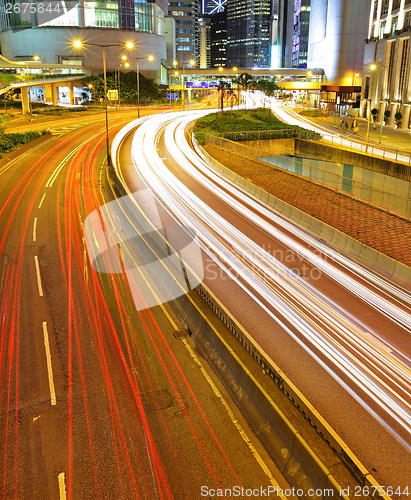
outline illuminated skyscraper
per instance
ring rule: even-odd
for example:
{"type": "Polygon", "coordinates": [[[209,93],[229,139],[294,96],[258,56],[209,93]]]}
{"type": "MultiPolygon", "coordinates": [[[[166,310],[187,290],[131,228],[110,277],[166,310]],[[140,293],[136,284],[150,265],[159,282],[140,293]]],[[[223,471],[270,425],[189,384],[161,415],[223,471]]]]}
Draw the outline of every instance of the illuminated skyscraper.
{"type": "Polygon", "coordinates": [[[266,67],[270,67],[270,56],[272,33],[272,5],[279,0],[228,0],[226,5],[227,15],[227,65],[248,68],[258,67],[262,68],[266,67]]]}
{"type": "Polygon", "coordinates": [[[198,43],[199,65],[200,68],[210,68],[211,46],[211,21],[210,16],[206,15],[201,15],[198,20],[198,43]]]}
{"type": "Polygon", "coordinates": [[[169,9],[167,13],[175,19],[176,25],[176,54],[177,60],[181,63],[190,59],[196,59],[196,38],[198,26],[198,0],[187,0],[184,2],[178,2],[172,1],[168,2],[169,9]]]}
{"type": "Polygon", "coordinates": [[[294,0],[292,15],[292,37],[291,60],[291,68],[307,68],[308,39],[309,35],[310,5],[310,0],[294,0]]]}
{"type": "Polygon", "coordinates": [[[213,14],[223,12],[225,8],[227,1],[228,0],[200,0],[200,12],[203,14],[213,14]]]}
{"type": "Polygon", "coordinates": [[[211,34],[210,38],[211,44],[211,67],[227,67],[227,14],[224,10],[224,12],[218,13],[211,16],[211,34]]]}

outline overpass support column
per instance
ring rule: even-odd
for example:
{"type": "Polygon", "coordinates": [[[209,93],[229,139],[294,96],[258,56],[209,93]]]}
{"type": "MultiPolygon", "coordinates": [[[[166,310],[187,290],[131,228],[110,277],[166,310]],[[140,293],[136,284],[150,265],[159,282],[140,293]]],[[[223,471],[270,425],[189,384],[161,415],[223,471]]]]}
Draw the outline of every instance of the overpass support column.
{"type": "Polygon", "coordinates": [[[50,84],[46,84],[44,85],[45,91],[45,99],[46,103],[48,102],[52,102],[52,85],[50,84]]]}
{"type": "Polygon", "coordinates": [[[21,87],[22,106],[22,110],[23,114],[28,114],[30,111],[29,103],[28,88],[27,86],[23,86],[25,87],[21,87]]]}
{"type": "Polygon", "coordinates": [[[51,84],[51,93],[53,107],[58,105],[58,85],[56,84],[51,84]]]}
{"type": "Polygon", "coordinates": [[[74,89],[73,84],[71,81],[69,84],[69,101],[70,105],[73,105],[74,103],[74,89]]]}

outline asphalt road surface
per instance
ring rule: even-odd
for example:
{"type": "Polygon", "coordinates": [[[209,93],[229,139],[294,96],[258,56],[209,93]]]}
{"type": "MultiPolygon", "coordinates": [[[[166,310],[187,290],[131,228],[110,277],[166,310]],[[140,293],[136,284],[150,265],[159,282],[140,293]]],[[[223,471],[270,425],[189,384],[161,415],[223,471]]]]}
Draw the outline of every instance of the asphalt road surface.
{"type": "Polygon", "coordinates": [[[324,242],[312,239],[214,173],[189,147],[184,129],[195,115],[181,113],[174,116],[158,116],[141,123],[135,133],[127,135],[120,149],[119,164],[130,190],[137,191],[143,186],[150,187],[164,206],[166,211],[184,225],[194,227],[204,252],[205,282],[265,351],[284,372],[339,434],[381,484],[393,487],[395,492],[411,492],[411,345],[409,341],[411,330],[410,293],[376,276],[339,255],[328,250],[324,242]]]}
{"type": "MultiPolygon", "coordinates": [[[[0,168],[0,487],[1,498],[34,499],[65,499],[200,498],[201,485],[211,489],[241,485],[247,488],[281,484],[286,485],[210,370],[202,364],[190,339],[181,339],[172,333],[183,328],[166,306],[137,311],[125,275],[120,273],[100,274],[92,268],[87,254],[83,223],[88,214],[112,199],[113,195],[106,178],[104,116],[56,137],[50,136],[3,159],[0,168]]],[[[123,114],[112,122],[111,136],[128,118],[123,114]]]]}

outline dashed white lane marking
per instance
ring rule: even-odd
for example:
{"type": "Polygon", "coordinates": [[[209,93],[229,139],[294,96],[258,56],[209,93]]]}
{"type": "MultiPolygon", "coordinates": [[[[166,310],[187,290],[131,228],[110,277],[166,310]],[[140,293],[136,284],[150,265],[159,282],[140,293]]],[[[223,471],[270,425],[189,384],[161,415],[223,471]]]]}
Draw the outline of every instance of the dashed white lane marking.
{"type": "Polygon", "coordinates": [[[49,385],[51,402],[51,405],[56,405],[56,396],[54,383],[52,366],[50,348],[49,344],[49,340],[47,326],[47,322],[43,321],[43,326],[44,342],[46,354],[49,385]]]}
{"type": "Polygon", "coordinates": [[[34,218],[33,227],[33,242],[36,242],[36,237],[37,221],[37,217],[34,218]]]}
{"type": "Polygon", "coordinates": [[[38,288],[40,297],[41,296],[43,296],[43,291],[42,287],[40,270],[39,261],[37,254],[36,256],[34,256],[36,271],[38,288]]]}
{"type": "Polygon", "coordinates": [[[46,195],[46,193],[44,193],[42,197],[39,205],[38,208],[41,208],[43,202],[46,195]]]}

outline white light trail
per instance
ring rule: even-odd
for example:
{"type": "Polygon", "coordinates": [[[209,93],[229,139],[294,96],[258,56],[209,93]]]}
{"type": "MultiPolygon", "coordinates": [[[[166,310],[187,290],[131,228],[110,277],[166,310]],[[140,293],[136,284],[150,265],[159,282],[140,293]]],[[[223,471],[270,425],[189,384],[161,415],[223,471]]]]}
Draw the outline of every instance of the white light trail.
{"type": "Polygon", "coordinates": [[[384,292],[389,292],[410,304],[411,298],[407,292],[368,271],[302,232],[216,173],[207,163],[190,149],[184,137],[184,128],[188,122],[200,116],[202,112],[193,114],[181,113],[154,116],[140,125],[134,135],[132,153],[135,167],[146,185],[174,217],[184,225],[194,227],[203,248],[261,308],[265,311],[336,380],[406,447],[411,450],[410,441],[397,433],[387,421],[387,415],[391,416],[404,430],[408,437],[411,433],[411,360],[382,337],[304,279],[294,274],[285,266],[191,192],[166,166],[158,151],[159,136],[163,133],[169,157],[213,194],[219,197],[251,223],[265,231],[270,237],[279,240],[341,285],[395,324],[407,334],[411,333],[411,310],[384,292]],[[382,411],[378,411],[365,402],[363,394],[367,394],[382,411]]]}

